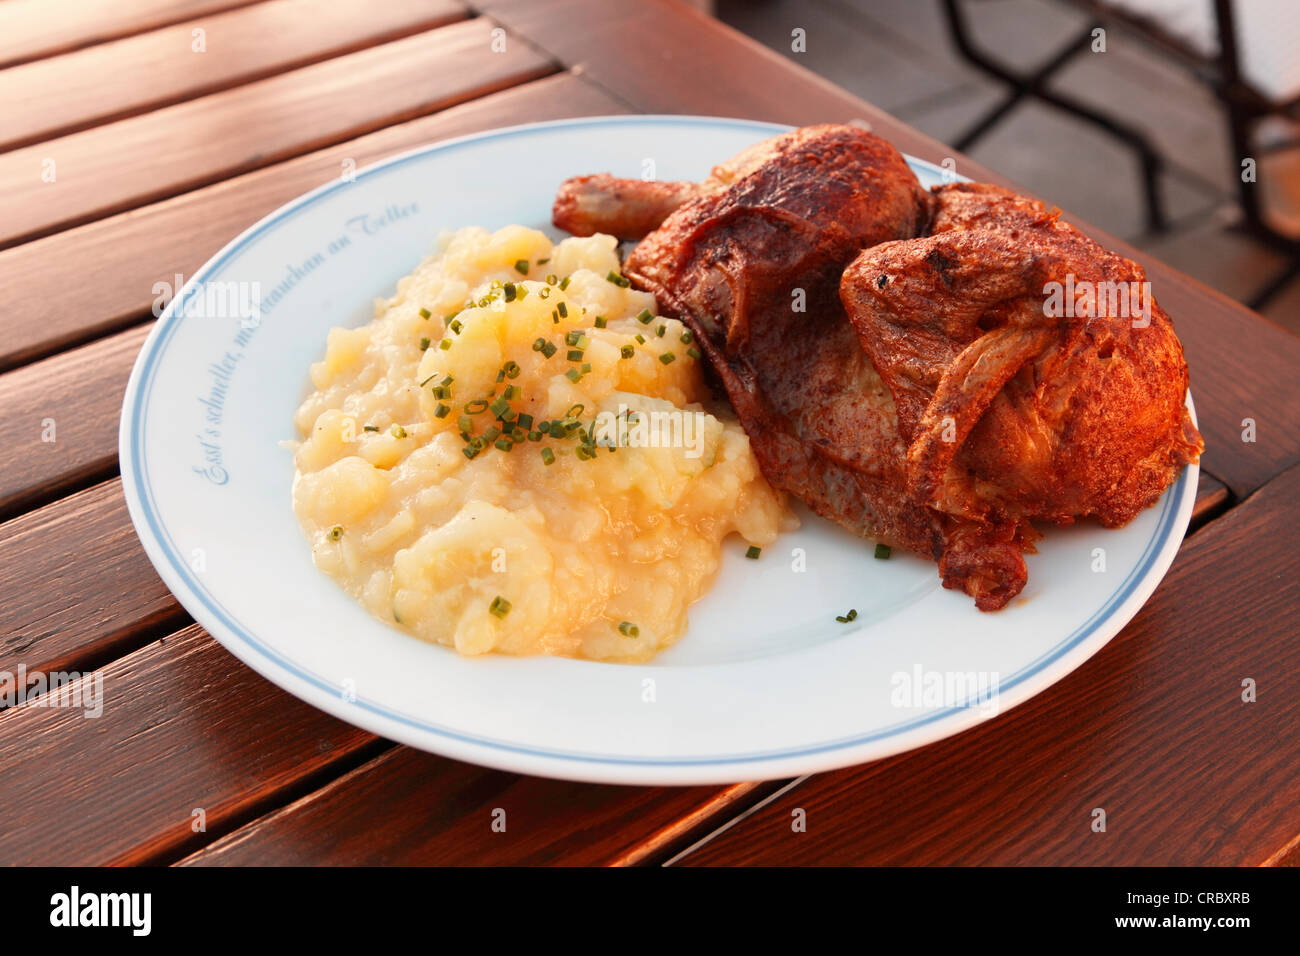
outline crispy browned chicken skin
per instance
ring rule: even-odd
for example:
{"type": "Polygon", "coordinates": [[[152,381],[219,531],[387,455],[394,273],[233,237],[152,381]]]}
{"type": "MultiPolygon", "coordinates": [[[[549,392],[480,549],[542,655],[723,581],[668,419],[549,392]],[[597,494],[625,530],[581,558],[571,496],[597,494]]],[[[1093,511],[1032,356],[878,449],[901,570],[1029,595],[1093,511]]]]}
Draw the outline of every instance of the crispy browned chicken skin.
{"type": "MultiPolygon", "coordinates": [[[[918,449],[926,414],[946,366],[962,355],[953,335],[924,328],[920,298],[913,323],[871,319],[871,333],[850,325],[839,295],[845,268],[866,248],[893,249],[900,256],[932,228],[958,232],[964,216],[988,218],[987,202],[966,210],[951,194],[936,215],[936,199],[921,189],[901,156],[886,142],[856,127],[830,125],[804,128],[766,141],[714,169],[705,183],[655,183],[601,176],[576,177],[560,187],[553,214],[556,225],[583,236],[603,231],[626,239],[646,236],[626,261],[624,274],[657,297],[661,310],[690,325],[730,398],[768,480],[855,533],[882,539],[938,561],[945,586],[965,590],[982,610],[1000,609],[1021,590],[1027,576],[1022,552],[1033,548],[1030,515],[988,504],[968,487],[945,494],[928,490],[943,453],[918,449]],[[882,335],[889,346],[864,350],[858,336],[882,335]],[[921,348],[909,342],[914,325],[926,339],[921,348]],[[885,362],[891,377],[882,377],[875,363],[885,362]]],[[[1010,445],[980,466],[1017,464],[1010,445]]],[[[1030,332],[1030,339],[1046,347],[1046,332],[1030,332]]],[[[922,299],[934,293],[900,285],[922,299]]],[[[1002,347],[1027,351],[1018,339],[1002,347]]],[[[984,310],[969,321],[978,329],[984,310]]],[[[973,441],[962,453],[975,456],[973,441]]]]}
{"type": "Polygon", "coordinates": [[[859,338],[895,399],[907,452],[908,491],[916,500],[951,515],[995,523],[1031,519],[1065,523],[1092,515],[1108,526],[1121,526],[1155,501],[1186,464],[1197,459],[1204,445],[1185,407],[1187,368],[1170,320],[1151,297],[1143,271],[1135,262],[1108,252],[1039,203],[994,185],[955,184],[935,189],[938,203],[930,237],[882,244],[862,253],[845,272],[840,293],[859,338]]]}

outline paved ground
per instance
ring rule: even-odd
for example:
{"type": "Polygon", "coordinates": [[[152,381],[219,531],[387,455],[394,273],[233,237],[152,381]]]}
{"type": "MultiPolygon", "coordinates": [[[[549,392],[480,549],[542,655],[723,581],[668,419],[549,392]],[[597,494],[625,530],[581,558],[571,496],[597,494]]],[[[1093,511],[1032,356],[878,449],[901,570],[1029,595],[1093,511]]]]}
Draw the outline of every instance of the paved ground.
{"type": "MultiPolygon", "coordinates": [[[[1186,71],[1156,55],[1144,53],[1138,42],[1111,30],[1105,53],[1084,52],[1057,75],[1053,85],[1147,130],[1169,165],[1160,183],[1172,228],[1162,236],[1144,235],[1143,203],[1136,161],[1131,151],[1081,120],[1034,102],[1025,102],[968,151],[973,158],[1231,296],[1245,300],[1282,267],[1282,256],[1234,231],[1233,178],[1240,161],[1232,156],[1222,111],[1205,87],[1186,71]]],[[[1003,86],[966,64],[953,47],[937,0],[719,0],[715,11],[722,20],[940,140],[951,142],[1003,96],[1003,86]],[[806,51],[792,52],[792,30],[805,30],[806,51]]],[[[1086,25],[1081,14],[1052,0],[985,0],[967,5],[978,43],[1000,59],[1030,69],[1086,25]]],[[[1300,283],[1296,281],[1264,311],[1272,319],[1300,335],[1300,283]]]]}

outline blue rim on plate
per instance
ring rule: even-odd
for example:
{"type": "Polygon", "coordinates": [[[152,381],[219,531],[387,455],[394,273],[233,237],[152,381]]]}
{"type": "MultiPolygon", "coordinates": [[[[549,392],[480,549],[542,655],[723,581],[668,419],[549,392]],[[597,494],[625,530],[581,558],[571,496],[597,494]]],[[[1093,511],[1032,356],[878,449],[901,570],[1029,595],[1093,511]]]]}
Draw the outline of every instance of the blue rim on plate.
{"type": "MultiPolygon", "coordinates": [[[[254,240],[284,224],[345,183],[334,180],[277,209],[239,235],[202,266],[167,307],[141,349],[126,390],[119,439],[122,479],[129,512],[151,559],[182,605],[224,643],[231,636],[267,663],[328,694],[337,695],[338,686],[285,657],[241,624],[193,573],[157,512],[143,444],[150,395],[158,366],[183,318],[189,297],[254,240]]],[[[625,756],[528,747],[440,726],[359,696],[348,704],[407,727],[464,744],[546,760],[666,768],[786,761],[852,749],[967,712],[970,708],[950,707],[864,734],[784,750],[699,756],[682,759],[629,758],[625,756]]],[[[999,684],[999,695],[1031,679],[1097,633],[1149,578],[1174,535],[1180,535],[1198,469],[1190,465],[1160,499],[1158,523],[1139,562],[1109,598],[1077,630],[999,684]]],[[[701,124],[730,126],[766,136],[787,131],[792,127],[733,119],[666,115],[601,117],[527,124],[452,139],[403,153],[356,172],[357,179],[381,176],[428,155],[547,128],[612,127],[621,124],[701,124]]],[[[946,172],[933,164],[907,156],[909,166],[942,177],[946,172]]]]}

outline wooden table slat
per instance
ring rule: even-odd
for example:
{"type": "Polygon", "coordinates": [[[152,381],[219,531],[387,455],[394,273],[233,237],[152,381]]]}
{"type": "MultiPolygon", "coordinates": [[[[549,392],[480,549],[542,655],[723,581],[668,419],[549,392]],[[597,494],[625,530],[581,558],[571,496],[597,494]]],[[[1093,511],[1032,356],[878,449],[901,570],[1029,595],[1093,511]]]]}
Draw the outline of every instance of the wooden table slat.
{"type": "Polygon", "coordinates": [[[387,0],[379,5],[370,0],[270,0],[0,71],[0,114],[6,118],[0,130],[0,151],[48,138],[104,121],[177,102],[448,23],[469,15],[457,0],[387,0]],[[201,30],[202,49],[196,49],[196,30],[201,30]]]}
{"type": "Polygon", "coordinates": [[[0,773],[0,857],[6,864],[79,865],[121,864],[168,861],[208,842],[213,834],[257,816],[316,785],[322,776],[364,758],[376,739],[361,730],[326,715],[267,682],[230,655],[195,625],[118,660],[102,669],[102,715],[86,717],[83,707],[39,705],[43,697],[0,712],[0,766],[34,771],[0,773]],[[195,831],[194,810],[203,810],[206,831],[195,831]]]}
{"type": "Polygon", "coordinates": [[[181,862],[185,865],[614,865],[636,863],[652,848],[701,820],[726,819],[763,785],[745,783],[726,787],[657,788],[606,786],[543,779],[490,770],[399,746],[295,803],[245,826],[181,862]]]}
{"type": "Polygon", "coordinates": [[[1300,754],[1295,747],[1300,718],[1300,650],[1291,616],[1300,600],[1300,556],[1278,529],[1300,525],[1300,468],[1293,468],[1186,541],[1168,576],[1133,622],[1102,651],[1049,691],[963,734],[897,757],[816,776],[683,858],[687,864],[969,864],[1248,865],[1265,863],[1300,834],[1300,754]],[[1243,680],[1255,681],[1256,702],[1243,702],[1243,680]],[[1097,807],[1105,811],[1105,833],[1092,830],[1097,807]],[[796,809],[805,812],[806,833],[792,829],[796,809]]]}
{"type": "Polygon", "coordinates": [[[0,580],[5,581],[5,600],[0,603],[0,672],[16,673],[20,666],[30,671],[87,670],[137,645],[153,632],[176,630],[189,619],[149,562],[130,522],[119,479],[112,479],[0,524],[0,580]]]}
{"type": "Polygon", "coordinates": [[[13,63],[47,56],[193,18],[255,3],[260,0],[133,0],[126,2],[111,0],[5,0],[0,6],[0,68],[13,63]]]}
{"type": "Polygon", "coordinates": [[[559,74],[502,91],[172,198],[0,251],[0,299],[6,302],[6,334],[0,344],[0,371],[143,319],[166,302],[179,274],[186,279],[235,235],[283,203],[340,175],[347,159],[360,168],[398,152],[443,139],[532,119],[542,120],[622,111],[620,105],[594,86],[568,74],[559,74]]]}
{"type": "Polygon", "coordinates": [[[0,244],[6,245],[172,195],[551,73],[558,68],[525,42],[507,43],[502,53],[492,51],[492,21],[481,17],[418,34],[171,106],[0,154],[0,193],[12,197],[0,222],[0,244]],[[42,181],[42,172],[53,161],[53,181],[42,181]]]}
{"type": "Polygon", "coordinates": [[[6,412],[0,419],[0,444],[8,450],[8,459],[0,470],[0,518],[52,499],[89,482],[110,477],[117,468],[117,426],[129,372],[151,326],[134,328],[21,368],[0,375],[0,405],[6,412]]]}

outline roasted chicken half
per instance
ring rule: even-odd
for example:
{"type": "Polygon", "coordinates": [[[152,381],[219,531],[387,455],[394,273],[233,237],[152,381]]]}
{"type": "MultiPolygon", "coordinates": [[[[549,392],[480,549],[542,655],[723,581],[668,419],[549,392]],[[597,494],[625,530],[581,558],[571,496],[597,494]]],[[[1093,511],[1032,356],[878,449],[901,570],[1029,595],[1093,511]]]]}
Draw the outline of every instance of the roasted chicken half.
{"type": "Polygon", "coordinates": [[[878,245],[862,253],[844,273],[841,294],[852,324],[895,400],[907,459],[907,490],[914,500],[948,514],[993,524],[1031,519],[1064,523],[1093,516],[1106,526],[1121,526],[1153,503],[1187,463],[1197,460],[1204,446],[1185,406],[1188,371],[1170,319],[1154,301],[1140,265],[1105,250],[1040,203],[990,184],[953,184],[935,189],[936,213],[928,237],[878,245]]]}
{"type": "Polygon", "coordinates": [[[552,213],[556,225],[581,236],[601,232],[641,241],[625,262],[624,273],[691,328],[733,404],[768,481],[857,534],[878,538],[938,561],[944,586],[968,592],[982,611],[1000,609],[1023,588],[1035,517],[1062,521],[1086,513],[1120,524],[1160,493],[1178,466],[1199,452],[1199,435],[1169,407],[1185,391],[1186,371],[1164,314],[1153,315],[1151,345],[1143,346],[1128,332],[1036,321],[1032,282],[1077,265],[1086,274],[1131,275],[1136,266],[1105,253],[1038,206],[1010,193],[923,191],[900,155],[886,141],[853,126],[806,127],[761,143],[720,166],[703,183],[661,183],[583,175],[562,184],[552,213]],[[1149,412],[1143,402],[1154,406],[1125,452],[1100,445],[1149,412]],[[1094,371],[1073,387],[1065,383],[1105,356],[1113,360],[1113,381],[1094,371]],[[1116,408],[1095,407],[1096,399],[1128,396],[1116,408]],[[1081,486],[1071,483],[1072,469],[1090,467],[1081,486]],[[1052,245],[1056,258],[1038,266],[1044,245],[1052,245]],[[1132,348],[1145,351],[1137,366],[1128,359],[1132,348]]]}

